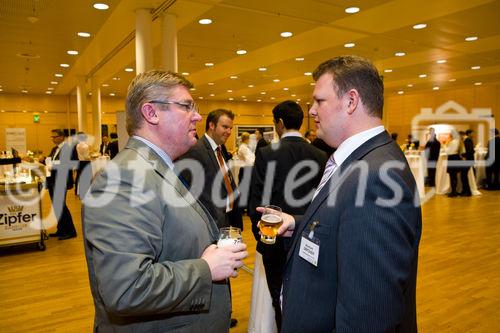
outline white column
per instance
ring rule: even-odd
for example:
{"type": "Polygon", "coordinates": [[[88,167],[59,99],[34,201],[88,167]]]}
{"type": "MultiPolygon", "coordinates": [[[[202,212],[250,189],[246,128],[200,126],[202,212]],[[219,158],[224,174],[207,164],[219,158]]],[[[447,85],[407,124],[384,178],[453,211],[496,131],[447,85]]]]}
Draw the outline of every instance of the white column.
{"type": "Polygon", "coordinates": [[[87,116],[86,112],[87,108],[87,93],[85,77],[82,76],[78,78],[77,95],[77,103],[78,125],[78,131],[83,131],[84,133],[87,129],[87,116]]]}
{"type": "Polygon", "coordinates": [[[162,69],[169,71],[178,72],[177,42],[176,17],[174,14],[169,13],[165,13],[162,18],[162,37],[161,41],[162,45],[162,69]]]}
{"type": "Polygon", "coordinates": [[[139,74],[153,68],[152,30],[152,18],[149,9],[137,9],[136,12],[136,34],[135,38],[136,68],[136,74],[139,74]]]}
{"type": "Polygon", "coordinates": [[[91,88],[92,94],[91,98],[92,104],[92,133],[91,133],[94,137],[94,147],[96,150],[99,148],[101,141],[101,102],[100,87],[100,83],[97,77],[92,77],[91,82],[91,88]]]}

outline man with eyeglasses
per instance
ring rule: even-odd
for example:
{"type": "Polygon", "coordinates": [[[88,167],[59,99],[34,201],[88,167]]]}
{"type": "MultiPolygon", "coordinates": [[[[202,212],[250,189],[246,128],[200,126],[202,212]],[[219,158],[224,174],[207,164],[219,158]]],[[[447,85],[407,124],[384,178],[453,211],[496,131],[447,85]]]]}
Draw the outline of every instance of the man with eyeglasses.
{"type": "Polygon", "coordinates": [[[243,265],[242,261],[247,255],[246,246],[241,243],[218,249],[214,244],[218,238],[217,224],[203,206],[195,199],[173,171],[173,161],[195,144],[196,124],[201,118],[189,92],[192,84],[183,77],[175,73],[153,70],[138,75],[129,86],[126,101],[126,124],[130,138],[126,146],[95,179],[84,202],[84,222],[85,246],[91,289],[94,298],[95,310],[94,331],[107,332],[229,332],[231,304],[228,278],[237,276],[237,269],[243,265]]]}

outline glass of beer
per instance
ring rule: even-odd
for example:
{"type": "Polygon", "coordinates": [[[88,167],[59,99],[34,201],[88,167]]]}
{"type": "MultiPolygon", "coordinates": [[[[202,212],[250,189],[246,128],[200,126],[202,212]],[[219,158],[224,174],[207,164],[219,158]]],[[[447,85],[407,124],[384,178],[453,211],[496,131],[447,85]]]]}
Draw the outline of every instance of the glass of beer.
{"type": "Polygon", "coordinates": [[[262,215],[259,223],[259,227],[261,236],[260,240],[266,244],[273,244],[276,242],[276,238],[279,227],[283,224],[282,215],[282,211],[280,207],[275,206],[271,205],[264,206],[264,211],[262,215]]]}
{"type": "Polygon", "coordinates": [[[240,228],[232,227],[226,227],[220,229],[219,239],[217,245],[218,247],[222,247],[227,246],[233,244],[241,243],[242,241],[241,229],[240,228]]]}

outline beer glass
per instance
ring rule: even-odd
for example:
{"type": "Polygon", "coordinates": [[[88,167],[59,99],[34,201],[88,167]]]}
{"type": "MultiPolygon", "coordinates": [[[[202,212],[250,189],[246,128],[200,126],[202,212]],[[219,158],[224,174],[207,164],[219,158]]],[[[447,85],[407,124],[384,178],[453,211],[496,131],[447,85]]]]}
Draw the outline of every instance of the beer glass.
{"type": "Polygon", "coordinates": [[[241,243],[242,241],[241,229],[240,228],[232,227],[226,227],[220,229],[219,239],[217,245],[218,247],[222,247],[227,246],[233,244],[241,243]]]}
{"type": "Polygon", "coordinates": [[[279,227],[283,224],[282,215],[282,211],[280,207],[275,206],[271,205],[264,206],[264,211],[262,215],[259,223],[259,227],[261,235],[260,239],[263,243],[268,244],[273,244],[276,242],[276,238],[279,227]]]}

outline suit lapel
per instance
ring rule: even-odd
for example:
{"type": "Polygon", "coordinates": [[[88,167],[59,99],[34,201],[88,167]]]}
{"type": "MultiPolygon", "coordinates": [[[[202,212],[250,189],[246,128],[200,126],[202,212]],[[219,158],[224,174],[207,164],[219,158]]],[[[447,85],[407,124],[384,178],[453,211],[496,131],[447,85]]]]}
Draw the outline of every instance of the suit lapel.
{"type": "MultiPolygon", "coordinates": [[[[212,167],[213,167],[215,171],[213,174],[216,175],[220,172],[220,166],[214,151],[211,146],[204,134],[201,140],[202,140],[203,146],[206,150],[209,157],[212,163],[212,167]]],[[[238,195],[238,193],[236,184],[233,176],[229,167],[228,162],[225,158],[223,153],[223,157],[224,161],[228,167],[228,168],[227,172],[230,180],[231,186],[235,195],[235,199],[238,195]]],[[[227,196],[227,191],[224,185],[223,188],[227,196]]]]}

